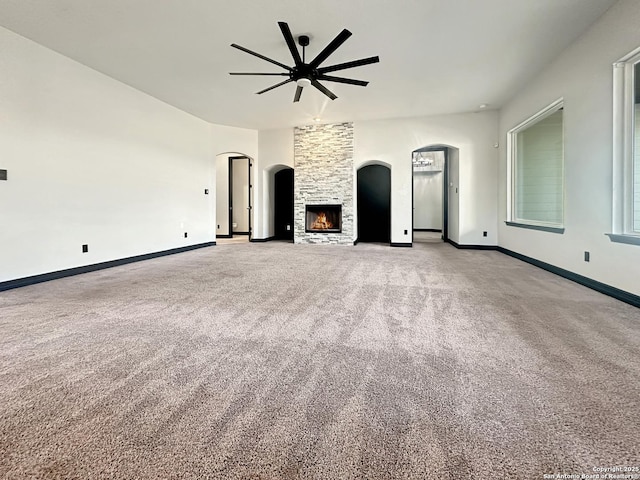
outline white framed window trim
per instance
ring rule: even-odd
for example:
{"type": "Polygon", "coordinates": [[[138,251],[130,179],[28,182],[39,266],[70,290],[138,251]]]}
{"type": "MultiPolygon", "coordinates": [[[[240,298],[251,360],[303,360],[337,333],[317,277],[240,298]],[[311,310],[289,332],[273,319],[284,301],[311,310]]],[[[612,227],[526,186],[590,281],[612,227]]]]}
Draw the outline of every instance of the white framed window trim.
{"type": "Polygon", "coordinates": [[[605,234],[614,242],[640,245],[640,177],[640,115],[640,107],[635,102],[635,76],[636,65],[640,64],[640,47],[613,64],[613,166],[612,233],[605,234]]]}
{"type": "Polygon", "coordinates": [[[560,181],[561,197],[559,203],[559,221],[550,221],[522,218],[517,205],[518,199],[517,185],[518,181],[518,134],[534,126],[548,117],[564,109],[564,99],[560,98],[525,120],[507,132],[507,188],[508,196],[506,225],[556,233],[564,233],[564,203],[565,199],[564,186],[564,121],[562,131],[562,149],[560,161],[560,181]]]}

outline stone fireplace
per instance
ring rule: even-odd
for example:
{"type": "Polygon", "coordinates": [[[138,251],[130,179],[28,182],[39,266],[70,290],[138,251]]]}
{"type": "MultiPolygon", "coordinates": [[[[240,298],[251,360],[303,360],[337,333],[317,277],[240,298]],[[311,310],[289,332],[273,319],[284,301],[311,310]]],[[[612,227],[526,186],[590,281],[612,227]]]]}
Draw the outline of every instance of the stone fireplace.
{"type": "Polygon", "coordinates": [[[352,245],[354,240],[354,212],[353,135],[353,123],[302,126],[294,129],[294,220],[295,226],[294,243],[312,243],[352,245]],[[325,218],[316,218],[323,212],[325,218]],[[313,228],[313,222],[319,222],[314,226],[323,228],[313,228]],[[335,226],[326,227],[330,223],[335,226]]]}

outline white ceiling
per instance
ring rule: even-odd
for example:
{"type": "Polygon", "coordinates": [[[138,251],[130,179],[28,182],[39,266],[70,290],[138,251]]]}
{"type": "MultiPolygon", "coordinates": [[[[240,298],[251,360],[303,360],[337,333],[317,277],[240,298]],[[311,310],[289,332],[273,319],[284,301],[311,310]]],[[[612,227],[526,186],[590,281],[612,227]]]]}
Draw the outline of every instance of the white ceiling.
{"type": "Polygon", "coordinates": [[[563,50],[616,1],[610,0],[205,0],[0,0],[0,25],[212,123],[259,129],[277,128],[310,123],[315,115],[327,122],[476,111],[482,102],[498,109],[519,87],[563,50]],[[371,81],[367,87],[324,82],[339,98],[333,102],[313,88],[306,88],[298,105],[292,102],[296,84],[290,83],[259,96],[254,93],[280,81],[285,77],[231,77],[228,71],[279,72],[276,66],[230,47],[233,42],[289,65],[294,64],[276,22],[287,21],[295,37],[304,33],[311,37],[306,60],[313,57],[345,27],[354,34],[323,65],[327,65],[378,55],[381,62],[331,74],[371,81]]]}

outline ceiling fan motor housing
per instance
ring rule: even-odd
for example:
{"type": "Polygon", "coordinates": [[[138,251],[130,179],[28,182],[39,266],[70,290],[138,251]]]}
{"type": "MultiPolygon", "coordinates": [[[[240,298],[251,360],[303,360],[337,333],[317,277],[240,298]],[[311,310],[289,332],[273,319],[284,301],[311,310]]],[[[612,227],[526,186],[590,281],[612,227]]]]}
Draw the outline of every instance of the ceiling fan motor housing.
{"type": "Polygon", "coordinates": [[[295,81],[300,80],[298,79],[305,78],[310,79],[318,76],[318,72],[307,64],[303,63],[293,67],[290,73],[290,77],[295,81]]]}

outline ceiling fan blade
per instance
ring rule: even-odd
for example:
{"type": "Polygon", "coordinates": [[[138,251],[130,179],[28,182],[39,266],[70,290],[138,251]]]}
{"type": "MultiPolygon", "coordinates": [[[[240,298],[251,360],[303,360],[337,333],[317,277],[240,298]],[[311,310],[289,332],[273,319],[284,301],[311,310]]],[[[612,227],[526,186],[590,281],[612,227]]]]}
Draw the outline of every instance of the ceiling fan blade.
{"type": "Polygon", "coordinates": [[[288,83],[293,81],[290,77],[289,79],[267,88],[258,92],[255,93],[257,94],[261,94],[271,90],[288,83]]]}
{"type": "Polygon", "coordinates": [[[231,72],[228,74],[233,75],[251,75],[272,76],[287,76],[290,74],[285,72],[281,73],[255,73],[235,72],[231,72]]]}
{"type": "Polygon", "coordinates": [[[319,75],[317,80],[322,80],[348,84],[362,86],[367,86],[369,82],[368,81],[364,81],[346,78],[324,75],[319,75]]]}
{"type": "Polygon", "coordinates": [[[300,55],[289,27],[286,22],[278,22],[278,24],[293,58],[296,66],[300,65],[302,62],[300,55]]]}
{"type": "Polygon", "coordinates": [[[344,29],[308,64],[312,69],[316,69],[319,65],[348,39],[352,34],[348,29],[344,29]]]}
{"type": "Polygon", "coordinates": [[[318,69],[318,73],[322,74],[335,71],[347,69],[379,62],[379,56],[371,57],[359,60],[347,62],[341,64],[337,64],[332,66],[322,67],[318,69]]]}
{"type": "Polygon", "coordinates": [[[277,65],[291,72],[292,68],[277,61],[264,56],[258,53],[252,51],[246,48],[236,44],[231,44],[231,46],[235,48],[250,54],[264,60],[276,65],[277,65]]]}
{"type": "Polygon", "coordinates": [[[332,100],[334,100],[338,97],[325,87],[316,80],[314,79],[312,80],[311,81],[312,85],[332,100]]]}
{"type": "Polygon", "coordinates": [[[294,103],[299,101],[304,87],[298,86],[297,87],[293,101],[294,103]]]}

